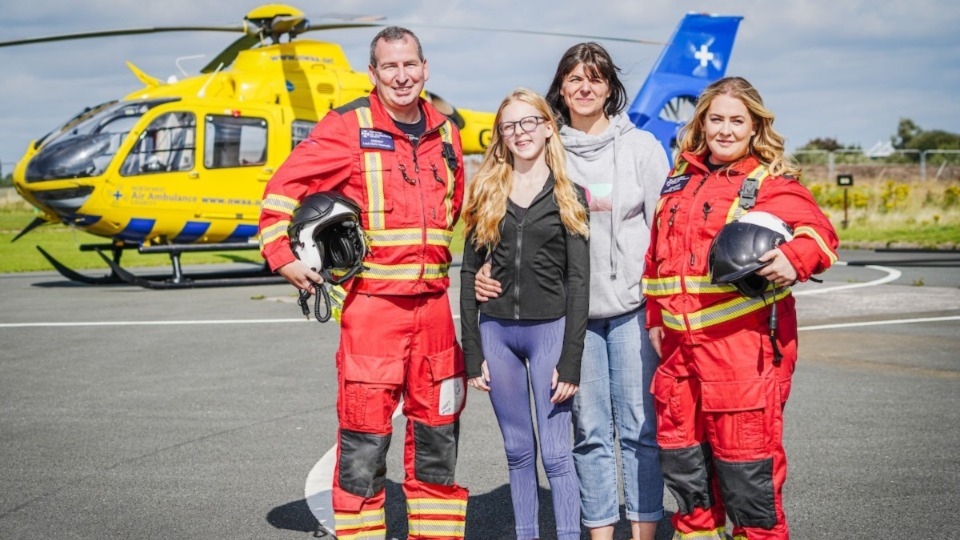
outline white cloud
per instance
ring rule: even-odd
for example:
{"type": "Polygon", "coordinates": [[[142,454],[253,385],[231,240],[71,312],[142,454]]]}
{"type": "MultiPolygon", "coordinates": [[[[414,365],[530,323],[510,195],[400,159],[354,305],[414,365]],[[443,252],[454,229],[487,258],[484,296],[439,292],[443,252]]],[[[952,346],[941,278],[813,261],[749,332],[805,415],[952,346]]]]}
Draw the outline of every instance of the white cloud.
{"type": "MultiPolygon", "coordinates": [[[[900,117],[912,118],[923,128],[960,132],[960,32],[960,11],[948,0],[911,1],[821,0],[800,1],[740,0],[619,0],[600,2],[490,0],[482,3],[462,0],[355,1],[333,0],[322,3],[292,3],[310,15],[333,12],[382,14],[418,30],[433,74],[428,87],[460,107],[491,110],[511,88],[522,85],[545,91],[560,55],[575,39],[418,28],[415,23],[479,26],[609,35],[667,41],[684,12],[699,11],[744,15],[728,72],[750,78],[777,116],[777,126],[794,147],[816,137],[835,137],[843,143],[868,146],[893,134],[900,117]]],[[[236,37],[220,33],[175,33],[0,48],[0,160],[6,167],[22,153],[27,143],[88,106],[135,91],[139,84],[123,63],[127,60],[160,79],[176,73],[175,58],[205,52],[206,58],[186,65],[196,71],[236,37]]],[[[150,26],[237,24],[248,11],[264,1],[172,0],[147,3],[133,0],[94,0],[80,4],[61,0],[36,0],[5,5],[0,27],[4,40],[94,30],[150,26]]],[[[630,93],[636,92],[659,53],[658,47],[608,42],[608,46],[621,68],[630,93]]],[[[314,34],[310,37],[341,43],[355,69],[364,71],[371,30],[351,30],[314,34]]]]}

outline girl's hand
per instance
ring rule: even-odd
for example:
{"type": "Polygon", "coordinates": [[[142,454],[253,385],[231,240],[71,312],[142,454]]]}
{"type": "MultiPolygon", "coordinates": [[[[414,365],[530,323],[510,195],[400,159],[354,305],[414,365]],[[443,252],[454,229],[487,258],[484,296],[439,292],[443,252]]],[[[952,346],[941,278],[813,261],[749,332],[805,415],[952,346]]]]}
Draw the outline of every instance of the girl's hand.
{"type": "Polygon", "coordinates": [[[578,390],[578,385],[566,382],[558,382],[558,373],[556,369],[554,369],[551,387],[554,391],[554,392],[550,400],[551,403],[560,403],[572,397],[578,390]]]}

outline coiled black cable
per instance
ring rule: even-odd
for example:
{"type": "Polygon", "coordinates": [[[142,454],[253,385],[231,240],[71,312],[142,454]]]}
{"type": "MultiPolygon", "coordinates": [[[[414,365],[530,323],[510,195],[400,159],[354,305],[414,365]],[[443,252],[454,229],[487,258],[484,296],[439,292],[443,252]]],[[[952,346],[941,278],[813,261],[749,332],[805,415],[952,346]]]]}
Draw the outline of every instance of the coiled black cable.
{"type": "MultiPolygon", "coordinates": [[[[332,313],[330,298],[326,287],[322,284],[312,283],[315,298],[313,311],[316,319],[319,323],[324,323],[330,320],[332,313]],[[320,307],[322,301],[325,310],[322,313],[320,307]]],[[[311,295],[310,290],[304,289],[299,291],[299,295],[298,302],[305,317],[309,320],[310,311],[309,306],[309,298],[311,295]]]]}

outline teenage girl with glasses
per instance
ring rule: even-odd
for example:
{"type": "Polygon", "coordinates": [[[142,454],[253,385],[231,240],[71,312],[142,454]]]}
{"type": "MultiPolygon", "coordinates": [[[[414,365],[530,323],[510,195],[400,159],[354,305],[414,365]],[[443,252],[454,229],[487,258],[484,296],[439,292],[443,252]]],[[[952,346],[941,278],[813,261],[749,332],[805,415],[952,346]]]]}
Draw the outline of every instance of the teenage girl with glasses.
{"type": "Polygon", "coordinates": [[[461,273],[461,325],[469,386],[489,393],[505,445],[518,540],[538,538],[538,487],[536,461],[537,450],[530,400],[532,393],[542,462],[551,488],[559,540],[580,539],[580,503],[578,482],[572,458],[571,401],[579,386],[581,357],[587,322],[589,283],[589,225],[585,190],[572,182],[566,175],[565,154],[551,109],[542,97],[527,89],[517,89],[500,104],[495,121],[497,128],[483,161],[469,188],[463,216],[467,236],[461,273]],[[474,278],[486,261],[506,292],[497,298],[480,304],[474,294],[474,278]]]}

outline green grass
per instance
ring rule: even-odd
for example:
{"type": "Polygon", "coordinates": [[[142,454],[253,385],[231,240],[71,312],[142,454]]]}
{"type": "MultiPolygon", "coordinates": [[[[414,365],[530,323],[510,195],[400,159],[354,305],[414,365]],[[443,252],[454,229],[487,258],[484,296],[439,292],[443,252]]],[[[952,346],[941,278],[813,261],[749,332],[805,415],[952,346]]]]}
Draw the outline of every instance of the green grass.
{"type": "MultiPolygon", "coordinates": [[[[39,271],[53,270],[50,264],[34,246],[40,246],[63,264],[75,270],[94,269],[110,270],[96,252],[90,251],[80,252],[79,245],[109,243],[107,239],[61,225],[45,225],[33,230],[15,242],[11,242],[12,238],[34,219],[35,212],[23,202],[4,206],[0,205],[0,273],[39,271]]],[[[186,253],[181,255],[182,265],[240,262],[259,264],[264,261],[256,250],[207,253],[186,253]]],[[[170,266],[170,258],[165,254],[141,254],[134,250],[126,250],[120,259],[123,267],[170,266]]],[[[462,223],[457,224],[451,249],[454,253],[461,254],[463,247],[462,223]]]]}
{"type": "MultiPolygon", "coordinates": [[[[108,244],[107,239],[61,225],[45,225],[33,230],[15,242],[10,242],[34,217],[33,211],[26,208],[13,208],[8,207],[0,208],[0,273],[39,271],[52,270],[52,266],[34,246],[40,246],[63,264],[75,270],[92,269],[110,270],[106,264],[95,251],[80,252],[79,246],[83,244],[108,244]]],[[[180,255],[182,265],[218,263],[245,262],[256,264],[262,263],[262,259],[256,250],[207,253],[189,253],[180,255]]],[[[165,254],[141,254],[134,250],[125,250],[120,261],[123,267],[171,266],[169,256],[165,254]]]]}
{"type": "Polygon", "coordinates": [[[881,227],[850,223],[845,231],[840,223],[835,224],[841,239],[841,247],[853,247],[857,245],[864,247],[877,247],[914,246],[922,248],[960,249],[960,224],[936,225],[929,224],[923,225],[909,225],[902,223],[881,227]]]}

